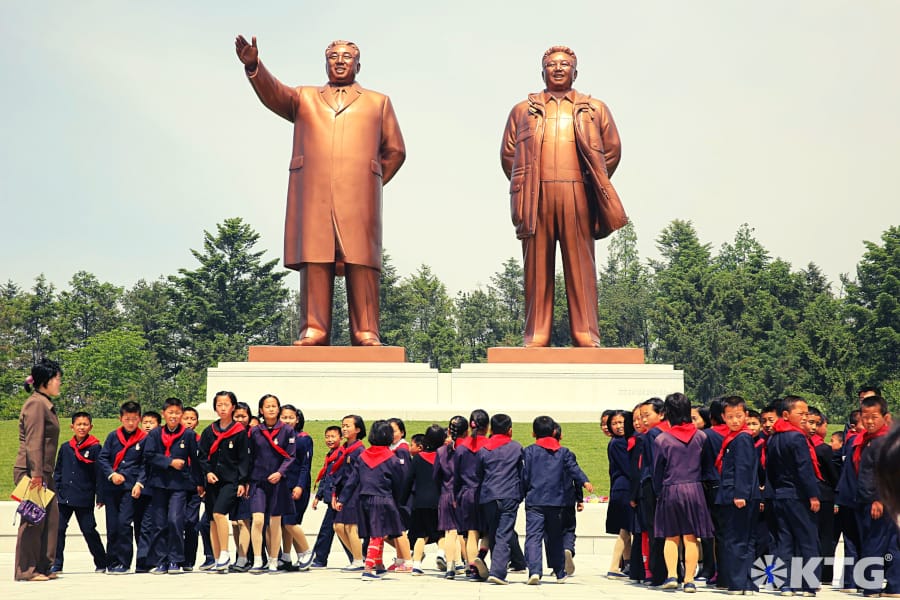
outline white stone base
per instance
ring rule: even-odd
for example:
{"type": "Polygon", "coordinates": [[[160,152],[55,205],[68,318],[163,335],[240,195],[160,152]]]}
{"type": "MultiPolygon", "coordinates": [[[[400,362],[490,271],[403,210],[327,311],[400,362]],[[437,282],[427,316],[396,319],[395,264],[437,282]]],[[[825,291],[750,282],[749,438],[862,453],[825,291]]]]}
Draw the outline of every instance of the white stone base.
{"type": "Polygon", "coordinates": [[[277,395],[283,404],[293,404],[302,410],[307,420],[337,420],[348,414],[359,414],[367,420],[392,417],[414,420],[446,420],[457,413],[466,416],[475,408],[483,408],[490,413],[505,412],[518,422],[529,421],[541,414],[548,414],[559,422],[598,422],[603,410],[614,408],[630,409],[639,401],[684,390],[683,372],[667,365],[468,363],[448,374],[442,374],[423,363],[345,363],[228,362],[209,369],[207,381],[208,401],[197,407],[202,420],[215,419],[211,395],[220,390],[230,390],[255,411],[259,398],[266,393],[277,395]]]}

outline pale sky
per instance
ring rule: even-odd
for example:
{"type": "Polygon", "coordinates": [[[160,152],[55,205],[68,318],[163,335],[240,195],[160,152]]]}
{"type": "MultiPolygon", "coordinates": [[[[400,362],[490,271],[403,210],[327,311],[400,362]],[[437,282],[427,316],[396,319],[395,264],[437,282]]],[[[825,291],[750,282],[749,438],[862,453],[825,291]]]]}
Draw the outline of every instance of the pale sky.
{"type": "MultiPolygon", "coordinates": [[[[78,269],[122,286],[197,266],[188,249],[202,247],[202,231],[238,215],[259,232],[268,257],[280,260],[292,125],[262,107],[245,78],[232,46],[235,34],[257,35],[261,59],[276,76],[289,85],[319,85],[325,82],[323,50],[332,39],[352,39],[362,48],[360,85],[390,95],[406,141],[407,161],[384,191],[384,245],[402,276],[427,263],[453,293],[486,285],[507,257],[521,255],[508,212],[508,184],[499,165],[500,137],[511,106],[542,86],[539,59],[548,46],[564,43],[579,55],[576,88],[608,103],[624,143],[622,161],[613,181],[636,228],[643,258],[656,258],[655,239],[671,219],[693,220],[702,240],[718,248],[746,221],[766,248],[798,269],[814,260],[835,284],[840,273],[853,273],[867,240],[875,241],[888,226],[900,224],[900,34],[900,2],[889,0],[638,1],[496,2],[487,1],[199,2],[19,2],[0,0],[3,88],[0,98],[0,188],[4,229],[0,237],[0,282],[10,279],[28,288],[41,271],[61,288],[78,269]]],[[[607,242],[597,243],[598,267],[605,262],[607,242]]]]}

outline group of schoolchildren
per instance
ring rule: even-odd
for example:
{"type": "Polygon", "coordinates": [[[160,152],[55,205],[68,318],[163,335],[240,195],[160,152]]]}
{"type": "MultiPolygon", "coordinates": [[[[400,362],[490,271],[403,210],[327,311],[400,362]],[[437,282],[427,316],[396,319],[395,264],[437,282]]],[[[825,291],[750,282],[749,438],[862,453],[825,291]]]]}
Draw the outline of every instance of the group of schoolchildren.
{"type": "Polygon", "coordinates": [[[83,411],[72,415],[73,438],[60,448],[55,476],[61,513],[55,572],[62,572],[65,534],[71,515],[75,514],[99,573],[126,574],[135,558],[135,572],[177,574],[194,569],[199,537],[204,541],[202,571],[266,573],[326,568],[335,533],[350,561],[343,571],[359,573],[364,580],[377,580],[390,571],[422,575],[425,544],[438,544],[438,566],[448,580],[458,577],[504,585],[510,570],[528,570],[527,584],[540,584],[543,574],[543,547],[555,581],[562,582],[574,572],[575,515],[583,489],[594,491],[572,452],[560,445],[562,429],[549,415],[533,419],[534,444],[524,447],[512,439],[511,417],[474,410],[469,419],[454,415],[446,428],[436,424],[407,442],[402,419],[377,420],[368,427],[359,415],[349,415],[325,431],[326,455],[316,477],[312,477],[313,441],[304,431],[303,412],[268,393],[259,400],[257,417],[231,391],[213,396],[217,420],[196,434],[197,412],[176,398],[166,399],[162,413],[145,412],[133,401],[120,407],[120,426],[102,443],[91,435],[91,416],[83,411]],[[312,549],[300,525],[311,498],[313,509],[322,503],[327,509],[312,549]],[[107,543],[104,549],[93,515],[94,498],[106,511],[107,543]],[[515,528],[517,510],[524,500],[526,519],[525,549],[521,550],[515,528]],[[384,561],[384,544],[393,545],[397,556],[389,567],[384,561]],[[229,555],[230,536],[234,535],[236,556],[229,555]]]}
{"type": "Polygon", "coordinates": [[[650,399],[630,410],[604,411],[603,430],[609,437],[610,495],[606,531],[617,536],[607,578],[693,593],[699,580],[733,595],[752,595],[762,581],[774,586],[781,596],[814,596],[823,585],[839,584],[841,593],[860,593],[866,597],[900,597],[900,571],[890,558],[899,556],[897,521],[886,513],[876,481],[877,458],[891,421],[886,401],[874,387],[859,391],[859,409],[851,412],[846,428],[827,439],[827,416],[798,396],[787,396],[756,412],[738,395],[716,399],[707,407],[693,407],[682,393],[650,399]],[[835,547],[843,536],[845,562],[832,569],[835,547]],[[876,567],[862,575],[853,567],[866,559],[876,567]]]}

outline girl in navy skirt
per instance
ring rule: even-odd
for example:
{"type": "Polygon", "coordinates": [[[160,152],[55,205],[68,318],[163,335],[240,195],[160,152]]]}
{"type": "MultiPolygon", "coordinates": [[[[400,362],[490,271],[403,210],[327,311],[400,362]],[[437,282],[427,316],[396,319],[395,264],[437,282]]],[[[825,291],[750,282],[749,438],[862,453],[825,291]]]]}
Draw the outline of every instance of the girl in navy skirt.
{"type": "Polygon", "coordinates": [[[665,414],[671,429],[660,434],[655,441],[653,481],[654,488],[659,493],[654,523],[655,536],[665,538],[664,555],[667,577],[663,583],[663,589],[674,589],[678,588],[677,573],[678,549],[680,541],[684,542],[684,578],[683,591],[691,593],[697,591],[693,580],[699,557],[699,538],[713,536],[713,527],[701,481],[702,468],[709,460],[703,451],[707,435],[695,427],[691,419],[691,406],[684,394],[677,393],[668,395],[665,401],[665,414]]]}
{"type": "Polygon", "coordinates": [[[456,567],[463,564],[460,559],[460,549],[458,541],[456,503],[453,491],[454,479],[454,459],[456,447],[465,442],[468,432],[468,424],[464,416],[458,415],[450,419],[447,432],[449,437],[449,443],[445,443],[437,451],[433,471],[433,477],[438,484],[440,492],[437,507],[438,529],[444,533],[443,548],[445,554],[444,565],[446,572],[445,578],[453,579],[456,574],[456,567]]]}
{"type": "Polygon", "coordinates": [[[333,469],[334,489],[332,500],[332,508],[337,511],[334,521],[334,529],[344,547],[350,550],[352,557],[352,562],[343,570],[348,571],[362,571],[364,567],[362,552],[362,542],[359,535],[358,525],[359,521],[357,499],[355,495],[350,496],[342,503],[342,507],[338,512],[336,500],[341,494],[350,474],[355,469],[360,455],[364,449],[361,439],[366,436],[366,428],[363,419],[358,415],[347,415],[342,420],[341,429],[345,442],[340,448],[341,455],[337,460],[333,469]]]}
{"type": "MultiPolygon", "coordinates": [[[[406,532],[409,528],[410,518],[412,507],[407,503],[399,507],[404,525],[404,532],[400,537],[387,541],[396,549],[396,558],[388,570],[394,572],[408,573],[413,570],[410,564],[411,554],[410,540],[406,532]]],[[[397,417],[388,419],[388,423],[392,426],[393,439],[389,447],[398,459],[408,475],[411,469],[412,457],[409,443],[404,439],[407,433],[403,420],[397,417]]]]}
{"type": "MultiPolygon", "coordinates": [[[[228,572],[246,572],[251,566],[248,561],[248,556],[250,544],[250,521],[252,517],[248,493],[249,489],[249,484],[244,494],[238,498],[236,505],[229,516],[232,526],[232,530],[236,551],[236,559],[228,568],[228,572]]],[[[250,406],[244,402],[237,402],[233,414],[233,420],[243,425],[248,442],[248,464],[249,462],[249,439],[251,431],[250,423],[250,406]]]]}
{"type": "Polygon", "coordinates": [[[257,574],[266,572],[266,566],[262,561],[263,528],[268,521],[268,570],[277,574],[277,558],[281,545],[281,516],[293,509],[290,492],[284,478],[295,459],[296,432],[279,420],[281,409],[280,401],[275,395],[267,394],[259,400],[260,424],[251,430],[250,439],[251,468],[249,497],[252,517],[251,532],[251,544],[254,552],[253,565],[249,572],[257,574]]]}
{"type": "Polygon", "coordinates": [[[487,569],[482,567],[480,572],[476,566],[476,562],[479,558],[479,552],[487,553],[487,547],[479,548],[479,540],[483,529],[479,516],[478,494],[481,482],[477,472],[478,462],[477,451],[487,443],[486,435],[489,423],[489,417],[486,411],[479,409],[471,413],[469,423],[471,434],[465,441],[457,446],[454,455],[454,492],[456,500],[457,531],[465,534],[466,559],[469,565],[468,577],[483,579],[487,577],[487,569]]]}
{"type": "Polygon", "coordinates": [[[634,513],[630,503],[630,495],[631,489],[629,476],[630,462],[628,451],[628,444],[634,433],[632,415],[622,410],[616,410],[609,416],[608,427],[612,436],[607,447],[610,482],[609,504],[606,521],[606,533],[618,536],[615,542],[608,577],[628,577],[619,569],[622,559],[631,555],[631,530],[633,523],[634,513]]]}
{"type": "Polygon", "coordinates": [[[403,490],[405,470],[389,447],[393,438],[391,427],[387,421],[380,420],[373,423],[368,437],[371,447],[360,453],[359,458],[349,469],[343,488],[335,502],[335,508],[339,513],[355,498],[358,504],[358,523],[360,535],[368,538],[368,547],[362,579],[369,580],[380,578],[383,569],[383,546],[385,538],[396,538],[403,532],[403,525],[398,507],[398,502],[403,490]]]}
{"type": "Polygon", "coordinates": [[[311,482],[311,466],[313,454],[313,440],[304,430],[305,418],[301,410],[287,403],[282,408],[280,419],[286,426],[291,427],[296,434],[295,451],[295,460],[285,477],[287,486],[290,491],[293,504],[292,510],[282,515],[282,553],[278,563],[278,569],[292,571],[296,570],[305,571],[309,569],[312,562],[312,551],[301,526],[302,520],[309,502],[311,482]],[[297,553],[298,559],[296,565],[291,561],[291,546],[297,553]]]}

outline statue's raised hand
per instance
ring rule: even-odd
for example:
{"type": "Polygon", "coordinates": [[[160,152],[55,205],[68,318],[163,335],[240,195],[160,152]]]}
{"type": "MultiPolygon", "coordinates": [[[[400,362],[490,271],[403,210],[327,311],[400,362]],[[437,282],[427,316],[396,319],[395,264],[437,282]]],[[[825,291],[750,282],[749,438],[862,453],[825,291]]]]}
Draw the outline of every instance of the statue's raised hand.
{"type": "Polygon", "coordinates": [[[252,38],[252,42],[249,44],[243,35],[238,35],[235,40],[235,47],[238,58],[244,64],[247,71],[254,71],[258,63],[258,49],[255,35],[252,38]]]}

